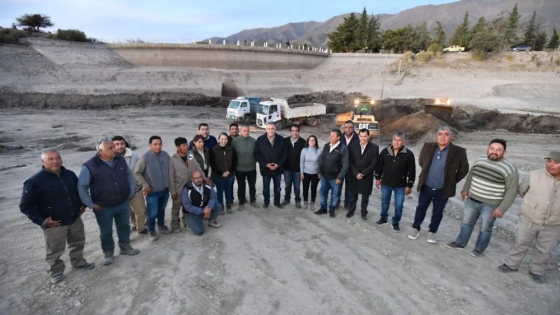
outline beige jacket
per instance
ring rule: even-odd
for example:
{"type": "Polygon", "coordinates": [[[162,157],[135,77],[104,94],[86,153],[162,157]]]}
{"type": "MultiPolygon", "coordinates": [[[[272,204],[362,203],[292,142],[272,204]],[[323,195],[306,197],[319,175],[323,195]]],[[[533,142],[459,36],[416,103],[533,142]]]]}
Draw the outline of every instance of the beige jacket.
{"type": "Polygon", "coordinates": [[[521,206],[521,216],[533,224],[542,225],[560,225],[560,180],[550,175],[545,169],[541,169],[530,172],[521,182],[519,186],[519,194],[524,198],[521,206]]]}
{"type": "Polygon", "coordinates": [[[170,190],[169,188],[171,194],[181,194],[183,188],[187,183],[191,181],[192,174],[195,170],[200,171],[204,178],[204,172],[191,152],[187,153],[188,161],[188,168],[185,162],[176,153],[170,158],[169,165],[169,172],[170,190]]]}

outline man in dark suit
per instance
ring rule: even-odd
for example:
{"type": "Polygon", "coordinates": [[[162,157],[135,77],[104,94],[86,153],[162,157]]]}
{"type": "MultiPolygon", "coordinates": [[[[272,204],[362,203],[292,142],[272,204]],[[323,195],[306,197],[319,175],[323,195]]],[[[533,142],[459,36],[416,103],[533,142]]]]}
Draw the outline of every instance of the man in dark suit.
{"type": "Polygon", "coordinates": [[[276,127],[274,123],[267,123],[266,128],[266,133],[257,138],[255,148],[255,156],[260,168],[260,172],[263,178],[263,193],[264,201],[263,208],[268,208],[270,201],[270,182],[273,181],[274,193],[274,205],[282,210],[283,206],[280,202],[281,184],[281,177],[283,172],[282,167],[286,161],[287,155],[284,138],[276,133],[276,127]]]}
{"type": "Polygon", "coordinates": [[[449,198],[455,196],[456,184],[460,181],[468,174],[469,166],[465,149],[451,143],[452,137],[452,132],[449,126],[443,126],[438,129],[436,142],[425,143],[419,155],[419,164],[422,170],[421,171],[418,184],[419,198],[412,230],[408,236],[411,239],[417,239],[420,232],[420,227],[426,215],[427,210],[430,204],[433,203],[433,208],[427,241],[432,244],[436,243],[435,235],[443,217],[443,212],[446,204],[449,198]]]}
{"type": "MultiPolygon", "coordinates": [[[[350,119],[344,123],[343,128],[343,133],[340,142],[348,148],[352,145],[350,144],[359,143],[359,137],[354,128],[354,124],[350,119]]],[[[350,207],[351,194],[349,186],[350,184],[351,173],[348,171],[346,177],[342,181],[338,194],[338,202],[336,206],[338,208],[342,199],[341,200],[342,191],[342,187],[344,184],[344,206],[347,211],[350,207]],[[346,184],[343,183],[346,181],[346,184]]]]}
{"type": "Polygon", "coordinates": [[[379,147],[375,144],[369,141],[369,130],[362,128],[359,132],[359,142],[350,144],[348,148],[349,154],[349,180],[346,181],[350,189],[350,208],[346,216],[348,219],[353,216],[356,209],[358,194],[361,194],[361,216],[363,220],[367,220],[367,208],[369,201],[369,197],[372,191],[374,178],[374,172],[379,155],[379,147]]]}

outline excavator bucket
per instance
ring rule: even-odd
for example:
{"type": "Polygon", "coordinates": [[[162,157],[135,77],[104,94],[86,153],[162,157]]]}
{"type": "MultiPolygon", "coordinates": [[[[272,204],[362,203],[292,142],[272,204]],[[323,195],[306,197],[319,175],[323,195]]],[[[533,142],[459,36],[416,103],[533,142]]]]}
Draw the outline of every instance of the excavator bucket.
{"type": "Polygon", "coordinates": [[[446,98],[442,99],[434,99],[433,103],[429,104],[425,104],[425,112],[433,115],[441,119],[446,120],[446,118],[450,118],[453,110],[453,107],[450,99],[446,98]]]}

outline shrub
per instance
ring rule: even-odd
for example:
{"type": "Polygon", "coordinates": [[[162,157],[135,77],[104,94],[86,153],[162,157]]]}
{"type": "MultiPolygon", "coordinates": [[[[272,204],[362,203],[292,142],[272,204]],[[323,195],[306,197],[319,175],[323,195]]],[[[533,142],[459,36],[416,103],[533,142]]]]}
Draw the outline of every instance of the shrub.
{"type": "Polygon", "coordinates": [[[416,57],[418,60],[426,62],[431,60],[433,58],[433,54],[432,52],[420,51],[416,56],[416,57]]]}
{"type": "Polygon", "coordinates": [[[427,50],[430,52],[436,53],[438,52],[442,52],[443,48],[443,46],[441,44],[437,43],[431,43],[427,50]]]}
{"type": "Polygon", "coordinates": [[[514,56],[512,54],[508,54],[506,57],[506,60],[510,62],[513,62],[514,60],[514,56]]]}
{"type": "Polygon", "coordinates": [[[478,50],[473,50],[471,55],[473,60],[479,61],[483,61],[487,59],[488,55],[488,53],[484,51],[478,50]]]}
{"type": "Polygon", "coordinates": [[[19,39],[25,37],[26,37],[26,33],[22,31],[6,28],[0,28],[0,43],[2,43],[17,44],[19,39]]]}
{"type": "Polygon", "coordinates": [[[88,40],[84,32],[77,30],[68,29],[70,30],[64,30],[58,29],[56,37],[58,39],[72,41],[83,42],[87,42],[88,40]]]}
{"type": "Polygon", "coordinates": [[[537,55],[535,54],[533,54],[531,58],[531,61],[535,61],[537,59],[537,55]]]}
{"type": "Polygon", "coordinates": [[[437,51],[435,55],[435,58],[438,59],[442,59],[443,57],[443,52],[441,51],[437,51]]]}
{"type": "Polygon", "coordinates": [[[414,53],[411,51],[407,51],[405,52],[403,57],[406,59],[414,59],[414,53]]]}
{"type": "Polygon", "coordinates": [[[557,66],[560,66],[560,58],[556,59],[556,62],[557,66]]]}

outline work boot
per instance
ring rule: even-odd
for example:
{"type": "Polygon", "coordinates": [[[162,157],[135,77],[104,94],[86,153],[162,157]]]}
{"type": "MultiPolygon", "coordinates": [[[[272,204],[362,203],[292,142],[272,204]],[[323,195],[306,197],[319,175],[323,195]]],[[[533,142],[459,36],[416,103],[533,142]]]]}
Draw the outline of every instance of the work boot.
{"type": "Polygon", "coordinates": [[[284,206],[285,205],[291,204],[290,203],[290,201],[289,200],[285,200],[280,204],[284,206]]]}
{"type": "Polygon", "coordinates": [[[112,264],[114,259],[114,255],[112,251],[109,251],[104,253],[104,258],[103,265],[106,266],[112,264]]]}
{"type": "Polygon", "coordinates": [[[140,251],[137,249],[133,249],[130,244],[128,244],[123,247],[120,247],[120,255],[131,255],[129,256],[137,255],[140,251]]]}
{"type": "Polygon", "coordinates": [[[162,234],[171,234],[172,232],[167,226],[163,225],[159,225],[158,228],[159,233],[162,234]]]}
{"type": "Polygon", "coordinates": [[[80,270],[90,270],[95,268],[95,264],[93,263],[87,263],[86,261],[86,263],[80,266],[73,267],[75,268],[73,269],[80,270]]]}
{"type": "Polygon", "coordinates": [[[498,267],[498,271],[502,272],[503,273],[517,272],[519,270],[517,269],[513,269],[506,265],[507,264],[503,264],[498,267]]]}
{"type": "Polygon", "coordinates": [[[138,232],[138,234],[145,234],[143,235],[148,234],[148,231],[145,227],[144,229],[138,232]]]}
{"type": "Polygon", "coordinates": [[[60,275],[52,276],[51,277],[51,283],[55,284],[63,281],[67,279],[66,278],[64,274],[58,274],[60,275]]]}

